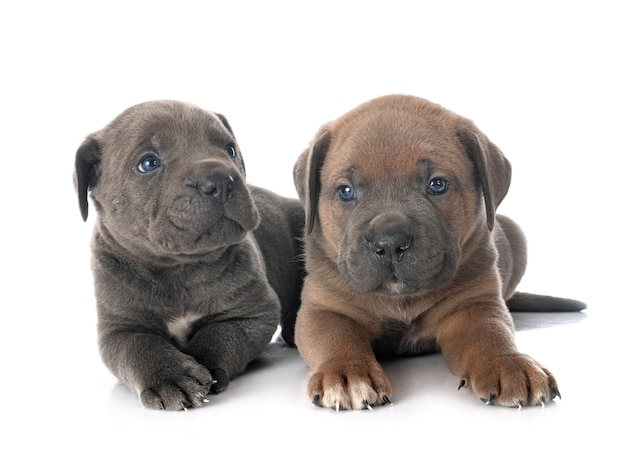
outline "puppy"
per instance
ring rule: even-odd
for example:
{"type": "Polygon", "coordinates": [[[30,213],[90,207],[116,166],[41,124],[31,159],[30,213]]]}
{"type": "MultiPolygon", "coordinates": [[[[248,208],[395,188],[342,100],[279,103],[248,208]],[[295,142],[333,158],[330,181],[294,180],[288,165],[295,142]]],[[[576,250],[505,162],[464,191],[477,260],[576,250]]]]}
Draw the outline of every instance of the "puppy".
{"type": "Polygon", "coordinates": [[[495,214],[510,185],[511,166],[499,149],[470,121],[421,98],[393,94],[372,100],[321,127],[310,147],[301,154],[294,168],[295,185],[306,210],[305,258],[307,274],[296,324],[296,345],[312,372],[307,391],[314,404],[338,409],[359,409],[387,403],[392,399],[392,387],[376,357],[384,355],[410,356],[440,350],[450,370],[485,403],[509,406],[542,405],[560,394],[554,376],[534,359],[517,351],[514,341],[514,325],[505,300],[521,309],[543,302],[546,310],[580,310],[586,306],[578,301],[516,293],[515,289],[526,267],[526,248],[522,232],[512,220],[495,214]]]}
{"type": "Polygon", "coordinates": [[[135,105],[122,113],[103,129],[88,136],[76,153],[75,180],[83,220],[88,218],[88,191],[97,213],[92,244],[92,261],[98,317],[99,347],[103,361],[119,380],[137,392],[144,407],[175,410],[201,406],[209,393],[219,393],[258,356],[271,339],[282,319],[284,341],[293,344],[293,328],[302,280],[301,239],[305,216],[301,203],[246,184],[244,162],[233,133],[225,117],[176,101],[155,101],[135,105]]]}

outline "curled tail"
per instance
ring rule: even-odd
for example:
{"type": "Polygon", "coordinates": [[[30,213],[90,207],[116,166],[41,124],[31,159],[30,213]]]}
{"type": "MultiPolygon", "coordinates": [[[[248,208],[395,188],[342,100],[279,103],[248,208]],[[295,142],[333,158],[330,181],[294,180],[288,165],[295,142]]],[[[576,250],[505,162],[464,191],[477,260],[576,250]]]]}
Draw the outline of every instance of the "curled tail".
{"type": "Polygon", "coordinates": [[[583,302],[571,299],[520,292],[516,292],[511,298],[506,301],[508,309],[512,312],[577,312],[586,309],[587,305],[583,302]]]}

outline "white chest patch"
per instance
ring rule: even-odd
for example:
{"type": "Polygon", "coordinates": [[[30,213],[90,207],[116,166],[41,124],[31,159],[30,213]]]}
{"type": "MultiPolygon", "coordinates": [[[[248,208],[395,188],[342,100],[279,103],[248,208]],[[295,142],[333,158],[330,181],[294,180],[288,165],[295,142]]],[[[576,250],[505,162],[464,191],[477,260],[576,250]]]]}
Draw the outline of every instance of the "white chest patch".
{"type": "Polygon", "coordinates": [[[202,315],[194,313],[189,313],[182,316],[173,319],[167,322],[167,328],[170,335],[182,346],[186,344],[188,340],[191,327],[195,321],[202,317],[202,315]]]}

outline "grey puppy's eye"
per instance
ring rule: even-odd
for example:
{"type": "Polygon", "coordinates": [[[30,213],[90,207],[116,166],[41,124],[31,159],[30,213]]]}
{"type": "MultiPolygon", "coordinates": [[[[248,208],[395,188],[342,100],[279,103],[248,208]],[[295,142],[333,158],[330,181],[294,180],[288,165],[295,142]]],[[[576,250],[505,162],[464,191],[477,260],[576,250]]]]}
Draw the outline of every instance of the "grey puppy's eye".
{"type": "Polygon", "coordinates": [[[234,144],[232,143],[228,143],[224,148],[224,150],[230,158],[235,158],[236,156],[236,148],[234,144]]]}
{"type": "Polygon", "coordinates": [[[355,196],[355,193],[352,187],[348,185],[342,185],[337,190],[341,200],[344,201],[349,201],[354,200],[355,196]]]}
{"type": "Polygon", "coordinates": [[[157,157],[153,155],[148,155],[141,159],[141,160],[137,166],[137,169],[142,173],[146,173],[151,172],[159,168],[162,164],[161,160],[157,157]]]}
{"type": "Polygon", "coordinates": [[[429,183],[428,191],[430,194],[439,195],[444,193],[447,191],[449,184],[445,178],[437,177],[432,179],[429,183]]]}

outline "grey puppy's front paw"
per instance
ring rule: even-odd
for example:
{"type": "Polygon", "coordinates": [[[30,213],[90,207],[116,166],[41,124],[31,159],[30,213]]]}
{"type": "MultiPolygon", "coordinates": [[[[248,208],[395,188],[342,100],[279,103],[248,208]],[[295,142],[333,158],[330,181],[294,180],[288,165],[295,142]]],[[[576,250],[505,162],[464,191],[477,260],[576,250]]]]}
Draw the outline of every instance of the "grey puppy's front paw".
{"type": "Polygon", "coordinates": [[[140,399],[143,405],[148,408],[164,410],[185,410],[192,407],[199,407],[207,402],[206,396],[211,392],[211,387],[215,382],[210,372],[205,368],[200,365],[195,365],[194,367],[182,368],[177,372],[173,371],[162,372],[157,375],[154,382],[139,392],[140,399]]]}
{"type": "Polygon", "coordinates": [[[213,382],[210,388],[210,394],[217,394],[225,390],[229,384],[230,380],[226,372],[220,368],[215,368],[210,370],[213,377],[213,382]]]}

